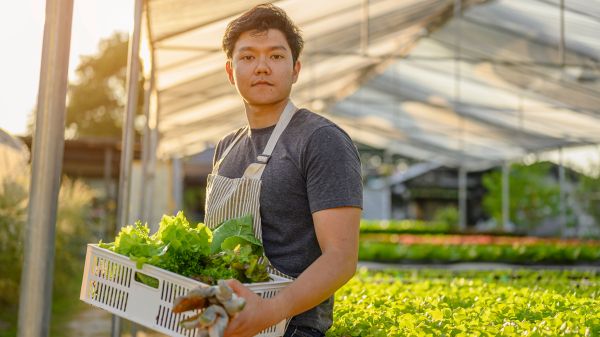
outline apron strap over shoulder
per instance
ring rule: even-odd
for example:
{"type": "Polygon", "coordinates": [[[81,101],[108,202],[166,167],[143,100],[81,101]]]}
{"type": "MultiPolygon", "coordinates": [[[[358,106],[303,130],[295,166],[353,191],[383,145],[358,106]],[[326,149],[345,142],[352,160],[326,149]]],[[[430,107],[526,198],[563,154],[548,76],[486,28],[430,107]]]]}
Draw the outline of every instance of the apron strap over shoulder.
{"type": "Polygon", "coordinates": [[[264,170],[279,139],[291,120],[297,109],[291,100],[289,100],[277,123],[263,151],[263,153],[257,156],[257,163],[253,163],[248,166],[243,175],[245,178],[260,179],[264,170]]]}
{"type": "Polygon", "coordinates": [[[258,156],[259,160],[261,156],[270,157],[280,137],[281,136],[297,110],[296,106],[293,103],[290,98],[287,104],[278,121],[264,149],[262,154],[258,156]]]}

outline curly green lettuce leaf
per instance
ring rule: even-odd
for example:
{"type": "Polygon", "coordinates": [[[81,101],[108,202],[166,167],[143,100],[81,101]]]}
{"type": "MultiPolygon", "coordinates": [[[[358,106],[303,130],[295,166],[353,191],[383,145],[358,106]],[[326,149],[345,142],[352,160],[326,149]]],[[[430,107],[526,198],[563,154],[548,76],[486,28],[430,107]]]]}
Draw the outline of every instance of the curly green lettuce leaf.
{"type": "Polygon", "coordinates": [[[184,250],[198,253],[202,255],[208,255],[210,252],[210,244],[212,240],[212,234],[209,228],[201,223],[194,227],[191,226],[181,211],[175,216],[163,216],[159,225],[159,229],[152,237],[153,239],[169,245],[174,250],[184,250]]]}

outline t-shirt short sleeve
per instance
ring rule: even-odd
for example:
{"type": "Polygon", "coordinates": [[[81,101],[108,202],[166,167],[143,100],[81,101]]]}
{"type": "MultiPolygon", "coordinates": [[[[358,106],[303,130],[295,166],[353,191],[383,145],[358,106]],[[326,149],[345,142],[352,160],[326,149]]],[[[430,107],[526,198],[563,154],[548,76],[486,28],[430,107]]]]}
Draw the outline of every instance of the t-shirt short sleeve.
{"type": "Polygon", "coordinates": [[[362,184],[360,159],[357,149],[347,134],[335,125],[321,127],[314,131],[307,143],[304,155],[306,185],[310,211],[313,213],[321,210],[340,207],[355,207],[362,208],[362,184]]]}

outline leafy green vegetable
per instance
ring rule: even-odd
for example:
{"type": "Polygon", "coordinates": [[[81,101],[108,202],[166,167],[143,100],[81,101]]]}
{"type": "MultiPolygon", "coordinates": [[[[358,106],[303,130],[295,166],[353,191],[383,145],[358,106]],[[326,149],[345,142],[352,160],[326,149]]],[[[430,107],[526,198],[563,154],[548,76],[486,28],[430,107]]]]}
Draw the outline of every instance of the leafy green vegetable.
{"type": "Polygon", "coordinates": [[[219,225],[213,232],[213,239],[211,245],[211,253],[217,253],[224,249],[233,249],[238,245],[248,243],[252,246],[254,252],[260,256],[262,253],[262,245],[260,241],[255,238],[253,231],[253,220],[251,215],[247,215],[245,216],[228,220],[219,225]]]}
{"type": "Polygon", "coordinates": [[[426,270],[391,270],[380,272],[361,270],[346,285],[336,292],[336,301],[334,311],[334,324],[327,333],[327,337],[342,336],[559,336],[600,336],[600,276],[598,271],[534,271],[528,270],[474,271],[426,270]]]}
{"type": "Polygon", "coordinates": [[[136,272],[134,277],[136,281],[143,283],[153,288],[158,289],[159,287],[159,280],[153,277],[146,275],[142,273],[136,272]]]}
{"type": "Polygon", "coordinates": [[[535,263],[554,264],[561,264],[585,262],[600,263],[600,247],[596,244],[586,244],[574,245],[539,243],[529,245],[519,244],[496,244],[480,245],[466,244],[460,245],[452,244],[401,244],[393,242],[369,240],[361,240],[359,246],[359,259],[365,261],[400,262],[409,262],[413,261],[426,262],[462,262],[469,261],[492,262],[520,263],[527,264],[535,263]]]}
{"type": "Polygon", "coordinates": [[[179,250],[181,249],[206,255],[210,254],[210,243],[212,236],[210,229],[203,224],[199,223],[195,228],[191,226],[181,210],[175,217],[165,215],[161,220],[157,233],[153,235],[154,239],[170,245],[171,249],[179,250]]]}
{"type": "MultiPolygon", "coordinates": [[[[130,257],[136,264],[137,268],[141,268],[146,263],[174,272],[181,275],[201,280],[202,282],[214,284],[220,279],[226,279],[235,278],[243,282],[260,282],[268,280],[269,276],[266,267],[266,262],[259,261],[263,251],[261,242],[254,237],[252,229],[252,217],[248,216],[230,220],[223,223],[213,234],[208,227],[201,223],[196,226],[191,226],[183,213],[179,212],[176,216],[163,216],[156,233],[150,236],[148,225],[142,225],[139,221],[132,225],[122,228],[114,243],[106,243],[100,242],[99,246],[130,257]],[[211,252],[215,238],[219,240],[215,247],[215,252],[211,252]]],[[[153,287],[155,282],[143,277],[138,277],[139,281],[153,287]]]]}

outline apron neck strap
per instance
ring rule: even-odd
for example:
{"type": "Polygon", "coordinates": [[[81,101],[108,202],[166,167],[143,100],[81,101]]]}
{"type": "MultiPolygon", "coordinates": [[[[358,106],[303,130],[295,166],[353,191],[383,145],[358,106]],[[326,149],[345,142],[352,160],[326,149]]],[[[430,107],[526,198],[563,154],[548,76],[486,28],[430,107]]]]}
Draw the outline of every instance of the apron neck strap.
{"type": "Polygon", "coordinates": [[[257,156],[257,162],[249,165],[244,172],[243,177],[251,179],[260,180],[263,172],[280,137],[288,125],[297,109],[295,105],[289,100],[277,123],[263,151],[263,153],[257,156]]]}
{"type": "Polygon", "coordinates": [[[289,99],[287,104],[280,116],[280,117],[265,147],[262,154],[257,156],[257,161],[261,163],[266,164],[269,160],[277,142],[291,120],[294,114],[297,110],[297,108],[290,99],[289,99]]]}
{"type": "MultiPolygon", "coordinates": [[[[268,162],[274,149],[276,144],[297,110],[297,108],[289,98],[288,101],[283,111],[280,116],[278,121],[263,151],[264,152],[256,157],[259,165],[263,166],[258,175],[254,174],[252,176],[259,179],[263,169],[268,162]]],[[[216,162],[213,168],[213,174],[217,174],[221,163],[238,141],[249,132],[250,127],[246,126],[229,145],[222,154],[220,159],[216,162]]]]}

